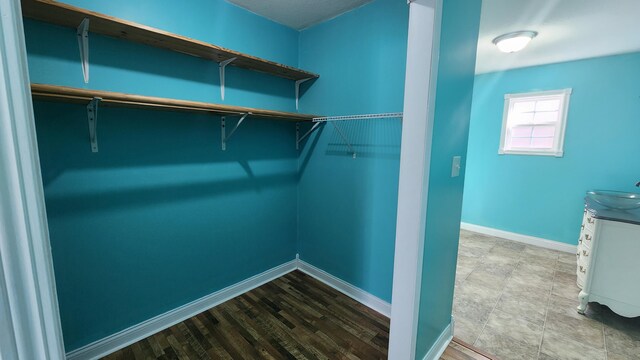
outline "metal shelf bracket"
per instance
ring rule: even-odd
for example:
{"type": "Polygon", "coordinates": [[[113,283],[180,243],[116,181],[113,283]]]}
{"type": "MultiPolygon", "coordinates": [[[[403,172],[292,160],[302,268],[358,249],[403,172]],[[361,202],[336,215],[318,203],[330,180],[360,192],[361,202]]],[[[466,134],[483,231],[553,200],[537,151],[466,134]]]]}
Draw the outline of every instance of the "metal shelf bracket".
{"type": "Polygon", "coordinates": [[[300,133],[300,125],[298,122],[296,125],[296,150],[300,150],[300,143],[312,133],[320,126],[321,122],[316,122],[308,131],[301,136],[300,133]]]}
{"type": "Polygon", "coordinates": [[[251,115],[250,111],[249,113],[247,113],[243,114],[235,126],[230,132],[228,136],[226,134],[226,120],[225,116],[221,117],[221,130],[222,150],[226,152],[226,147],[227,143],[229,140],[244,121],[248,115],[251,115]]]}
{"type": "Polygon", "coordinates": [[[295,90],[296,106],[296,110],[300,109],[299,108],[299,104],[300,86],[301,84],[314,78],[305,78],[307,79],[303,79],[297,80],[295,82],[295,90]]]}
{"type": "Polygon", "coordinates": [[[90,19],[86,17],[80,24],[77,29],[77,36],[80,53],[82,68],[83,75],[85,83],[89,83],[89,47],[88,42],[89,38],[88,35],[89,25],[90,19]]]}
{"type": "Polygon", "coordinates": [[[224,100],[225,98],[225,78],[226,66],[237,59],[237,57],[234,57],[220,62],[219,65],[220,81],[221,99],[224,100]]]}
{"type": "Polygon", "coordinates": [[[89,135],[91,146],[91,150],[94,154],[98,152],[97,131],[97,122],[98,108],[99,102],[103,99],[99,97],[94,97],[87,106],[87,112],[89,131],[89,135]]]}

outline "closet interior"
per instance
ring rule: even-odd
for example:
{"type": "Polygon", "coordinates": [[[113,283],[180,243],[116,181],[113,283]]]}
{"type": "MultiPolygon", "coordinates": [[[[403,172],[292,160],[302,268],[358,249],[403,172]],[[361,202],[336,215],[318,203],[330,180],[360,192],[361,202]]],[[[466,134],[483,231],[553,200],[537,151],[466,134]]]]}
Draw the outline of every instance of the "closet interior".
{"type": "Polygon", "coordinates": [[[316,279],[338,291],[329,298],[344,294],[356,301],[343,316],[373,316],[379,330],[364,330],[367,345],[386,355],[392,295],[409,13],[406,2],[394,0],[354,1],[354,8],[326,21],[296,30],[222,0],[171,1],[21,0],[49,232],[65,348],[70,360],[103,357],[240,295],[251,297],[276,278],[282,286],[316,279]]]}

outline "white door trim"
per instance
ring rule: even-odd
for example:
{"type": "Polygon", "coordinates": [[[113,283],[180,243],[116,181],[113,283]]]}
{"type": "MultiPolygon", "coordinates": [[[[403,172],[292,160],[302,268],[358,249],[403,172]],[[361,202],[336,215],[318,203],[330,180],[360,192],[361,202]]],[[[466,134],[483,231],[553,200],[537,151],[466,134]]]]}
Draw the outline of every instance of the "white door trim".
{"type": "Polygon", "coordinates": [[[426,218],[434,110],[440,23],[441,0],[416,0],[410,2],[409,29],[405,84],[398,202],[392,300],[389,352],[389,359],[394,360],[415,359],[418,316],[421,286],[422,264],[426,218]]]}
{"type": "Polygon", "coordinates": [[[0,202],[0,295],[0,314],[2,318],[0,329],[0,359],[65,359],[54,278],[37,145],[22,21],[22,14],[19,1],[1,0],[0,5],[0,114],[0,202]]]}

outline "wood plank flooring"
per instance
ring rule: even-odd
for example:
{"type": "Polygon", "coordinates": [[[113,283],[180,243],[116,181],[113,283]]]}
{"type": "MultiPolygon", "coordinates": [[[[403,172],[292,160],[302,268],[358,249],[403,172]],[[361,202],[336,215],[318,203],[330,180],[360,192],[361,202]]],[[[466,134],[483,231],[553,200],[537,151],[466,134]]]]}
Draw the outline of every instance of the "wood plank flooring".
{"type": "Polygon", "coordinates": [[[454,338],[447,348],[444,353],[441,357],[441,360],[495,360],[493,357],[480,350],[475,348],[468,344],[456,338],[454,338]]]}
{"type": "MultiPolygon", "coordinates": [[[[109,360],[125,359],[296,359],[386,359],[389,333],[389,319],[301,272],[295,271],[173,326],[105,357],[109,360]]],[[[453,343],[441,359],[450,360],[464,360],[487,359],[472,351],[465,353],[462,345],[453,343]]]]}

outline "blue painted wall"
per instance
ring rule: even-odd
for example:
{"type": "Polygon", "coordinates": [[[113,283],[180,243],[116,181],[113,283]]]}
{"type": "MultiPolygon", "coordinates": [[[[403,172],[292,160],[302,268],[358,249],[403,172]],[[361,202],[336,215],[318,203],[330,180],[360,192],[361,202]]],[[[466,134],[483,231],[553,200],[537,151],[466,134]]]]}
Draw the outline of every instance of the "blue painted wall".
{"type": "MultiPolygon", "coordinates": [[[[35,112],[57,286],[66,348],[68,352],[295,258],[298,156],[295,147],[295,126],[291,123],[248,119],[230,142],[226,153],[220,150],[220,119],[209,115],[111,108],[100,108],[98,119],[99,154],[90,153],[86,109],[82,105],[36,102],[35,112]]],[[[91,83],[83,84],[75,30],[26,20],[26,33],[31,81],[36,82],[203,101],[220,102],[217,64],[199,58],[96,35],[90,34],[91,83]]],[[[232,6],[222,0],[189,1],[189,6],[173,1],[75,1],[77,5],[201,39],[291,65],[297,65],[298,33],[232,6]]],[[[274,109],[295,110],[292,81],[229,67],[226,103],[274,109]]]]}
{"type": "Polygon", "coordinates": [[[467,143],[471,110],[477,40],[480,20],[481,0],[444,0],[443,5],[434,120],[425,235],[421,289],[416,350],[416,359],[422,359],[434,344],[442,332],[451,322],[452,305],[455,277],[459,232],[465,176],[465,170],[456,178],[451,177],[452,160],[453,156],[460,156],[464,159],[467,152],[467,143]]]}
{"type": "MultiPolygon", "coordinates": [[[[299,235],[298,250],[302,259],[354,285],[387,301],[391,300],[393,262],[397,200],[401,123],[398,119],[342,122],[338,124],[355,149],[358,158],[353,159],[347,147],[331,124],[327,124],[307,140],[299,160],[299,235]]],[[[320,78],[305,93],[300,105],[303,112],[339,115],[402,111],[408,18],[408,9],[406,2],[394,0],[379,0],[325,23],[302,32],[300,38],[300,67],[322,74],[320,78]]]]}
{"type": "MultiPolygon", "coordinates": [[[[79,54],[75,29],[26,20],[25,24],[32,82],[36,82],[181,99],[220,103],[219,76],[218,63],[136,43],[90,34],[90,84],[84,84],[79,61],[79,54]]],[[[205,0],[191,1],[187,7],[180,2],[166,0],[126,1],[77,0],[72,4],[86,8],[212,43],[296,67],[298,60],[298,32],[238,8],[222,0],[209,1],[205,0]]],[[[226,78],[226,104],[259,107],[276,110],[295,111],[294,88],[290,80],[228,66],[226,78]]]]}
{"type": "Polygon", "coordinates": [[[640,179],[640,143],[637,138],[640,133],[640,52],[479,75],[476,79],[473,102],[463,217],[465,222],[577,245],[585,192],[591,189],[604,189],[628,191],[638,191],[633,185],[640,179]],[[504,94],[564,88],[572,88],[563,158],[538,156],[498,155],[498,151],[502,121],[504,94]]]}

